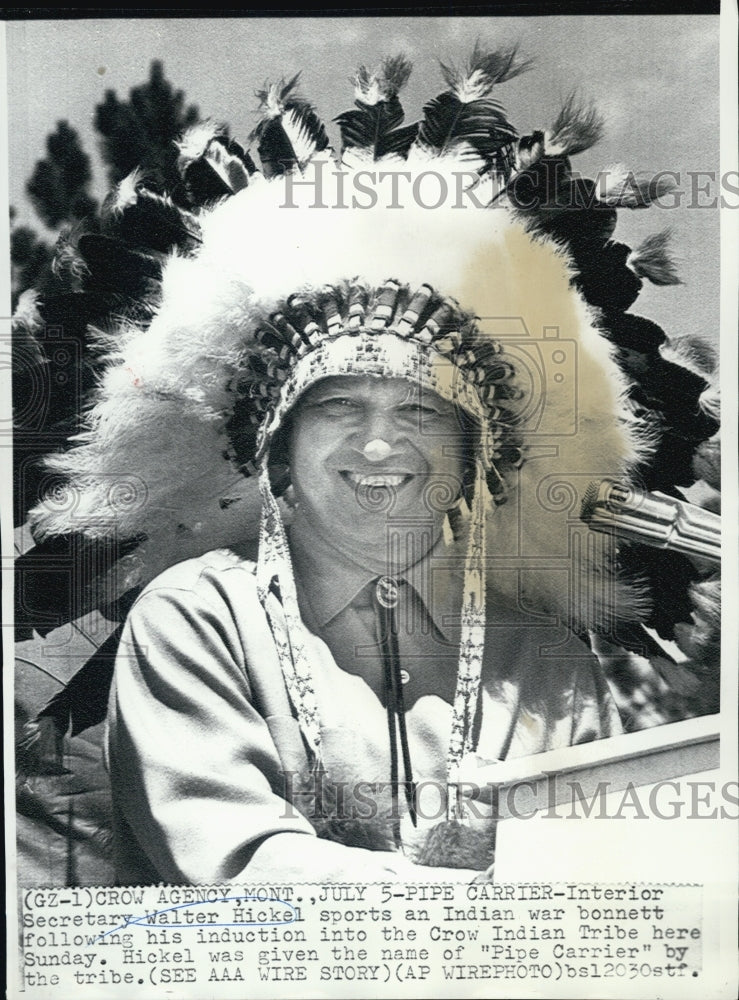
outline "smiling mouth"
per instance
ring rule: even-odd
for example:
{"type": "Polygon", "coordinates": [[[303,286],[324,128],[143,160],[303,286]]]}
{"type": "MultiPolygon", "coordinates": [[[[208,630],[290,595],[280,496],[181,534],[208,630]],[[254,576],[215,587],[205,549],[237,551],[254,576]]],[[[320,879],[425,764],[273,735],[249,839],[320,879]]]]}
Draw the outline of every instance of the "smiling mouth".
{"type": "Polygon", "coordinates": [[[379,473],[368,474],[351,472],[346,470],[341,472],[342,477],[353,486],[360,486],[366,488],[380,487],[389,488],[398,488],[413,478],[412,474],[401,474],[379,473]]]}

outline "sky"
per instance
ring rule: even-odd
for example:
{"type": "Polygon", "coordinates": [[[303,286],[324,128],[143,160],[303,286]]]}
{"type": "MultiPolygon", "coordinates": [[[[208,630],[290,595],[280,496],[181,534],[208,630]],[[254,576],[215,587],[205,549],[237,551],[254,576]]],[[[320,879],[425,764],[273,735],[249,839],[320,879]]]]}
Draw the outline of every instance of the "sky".
{"type": "Polygon", "coordinates": [[[424,102],[444,88],[437,62],[463,62],[477,39],[492,46],[516,42],[535,63],[529,72],[497,89],[496,94],[520,133],[552,124],[565,97],[573,88],[594,101],[606,120],[606,133],[600,144],[575,159],[573,166],[587,176],[618,162],[645,174],[665,169],[680,172],[683,208],[621,212],[616,237],[631,244],[669,225],[684,286],[666,289],[645,288],[637,306],[676,336],[698,329],[718,337],[718,210],[684,207],[691,196],[690,171],[719,171],[718,18],[649,16],[502,18],[489,17],[401,18],[203,19],[44,21],[13,22],[6,24],[10,152],[10,200],[21,221],[40,227],[23,192],[36,161],[44,156],[45,136],[64,118],[80,133],[85,150],[92,156],[96,195],[105,194],[104,178],[92,128],[94,109],[110,88],[121,98],[148,78],[151,59],[162,59],[168,79],[199,107],[202,116],[228,122],[235,137],[244,139],[253,127],[258,103],[253,93],[266,82],[302,71],[301,91],[312,100],[326,122],[352,105],[351,74],[361,62],[374,66],[382,56],[404,51],[414,63],[414,72],[402,96],[408,122],[418,117],[424,102]]]}

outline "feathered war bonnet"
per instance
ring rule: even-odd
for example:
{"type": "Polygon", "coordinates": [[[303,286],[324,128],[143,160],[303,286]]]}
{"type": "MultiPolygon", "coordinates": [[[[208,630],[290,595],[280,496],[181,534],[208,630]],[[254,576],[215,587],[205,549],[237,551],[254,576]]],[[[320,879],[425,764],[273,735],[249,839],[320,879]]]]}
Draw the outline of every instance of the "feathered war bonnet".
{"type": "MultiPolygon", "coordinates": [[[[581,631],[608,627],[613,617],[634,618],[643,609],[617,581],[608,547],[573,529],[579,497],[591,479],[622,476],[647,458],[641,426],[628,399],[631,385],[614,358],[613,338],[579,289],[587,268],[574,265],[571,246],[587,227],[590,255],[609,252],[618,191],[592,203],[574,237],[562,237],[547,210],[548,159],[561,163],[599,138],[600,122],[591,110],[570,100],[551,131],[518,139],[492,92],[523,69],[514,51],[486,53],[476,48],[465,71],[442,67],[448,89],[425,105],[421,122],[405,126],[398,94],[411,69],[405,58],[387,59],[376,72],[355,74],[355,108],[339,116],[342,156],[335,157],[314,108],[296,95],[296,78],[261,92],[262,117],[252,136],[263,168],[218,128],[199,126],[181,141],[179,204],[149,189],[138,175],[125,182],[108,205],[102,240],[143,261],[142,294],[133,294],[124,321],[98,338],[113,349],[100,367],[99,388],[74,447],[48,461],[67,486],[48,495],[30,515],[37,539],[73,532],[92,538],[117,539],[121,555],[107,584],[116,595],[126,593],[176,561],[254,537],[260,523],[257,587],[273,628],[286,681],[307,746],[320,761],[320,729],[281,513],[268,477],[270,442],[302,392],[324,377],[351,372],[418,379],[466,412],[478,429],[467,531],[460,665],[447,764],[450,783],[471,742],[488,602],[504,590],[531,609],[559,614],[581,631]],[[161,240],[162,227],[146,221],[148,212],[165,221],[165,246],[145,242],[147,229],[161,240]]],[[[632,279],[670,271],[663,249],[652,250],[650,263],[618,262],[632,279]]],[[[84,261],[88,281],[94,281],[95,254],[84,261]]]]}

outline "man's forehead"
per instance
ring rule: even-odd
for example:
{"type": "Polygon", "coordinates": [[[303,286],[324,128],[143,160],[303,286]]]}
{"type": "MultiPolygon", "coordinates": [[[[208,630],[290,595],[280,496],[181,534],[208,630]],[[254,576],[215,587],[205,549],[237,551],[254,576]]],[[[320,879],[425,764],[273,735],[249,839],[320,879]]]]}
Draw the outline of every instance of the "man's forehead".
{"type": "Polygon", "coordinates": [[[440,403],[444,402],[440,396],[431,389],[423,384],[421,380],[408,377],[386,377],[378,375],[365,374],[361,375],[343,375],[329,376],[320,380],[307,390],[304,397],[312,399],[336,392],[348,397],[357,398],[375,397],[380,387],[384,396],[389,396],[400,401],[418,401],[422,399],[434,399],[440,403]]]}

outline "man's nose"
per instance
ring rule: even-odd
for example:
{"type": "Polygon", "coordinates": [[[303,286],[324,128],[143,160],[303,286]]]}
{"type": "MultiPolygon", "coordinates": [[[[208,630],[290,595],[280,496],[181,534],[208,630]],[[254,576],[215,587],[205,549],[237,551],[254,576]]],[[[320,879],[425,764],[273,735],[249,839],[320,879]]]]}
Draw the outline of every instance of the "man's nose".
{"type": "Polygon", "coordinates": [[[364,439],[364,455],[370,461],[378,462],[382,461],[395,451],[395,447],[400,431],[393,414],[384,409],[377,407],[366,415],[366,422],[362,431],[364,439]]]}
{"type": "Polygon", "coordinates": [[[363,450],[363,455],[366,460],[370,462],[383,462],[392,452],[392,445],[379,437],[367,442],[363,450]]]}

